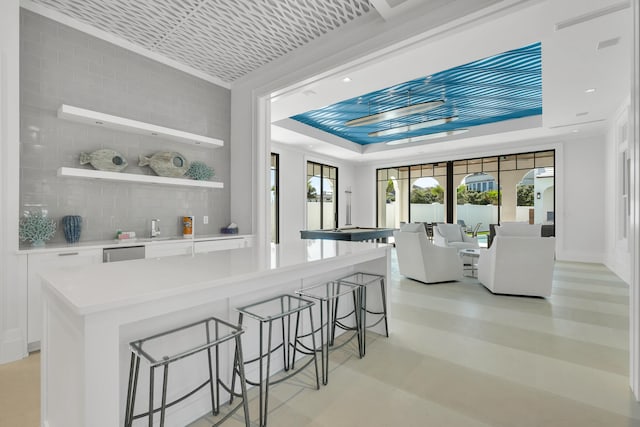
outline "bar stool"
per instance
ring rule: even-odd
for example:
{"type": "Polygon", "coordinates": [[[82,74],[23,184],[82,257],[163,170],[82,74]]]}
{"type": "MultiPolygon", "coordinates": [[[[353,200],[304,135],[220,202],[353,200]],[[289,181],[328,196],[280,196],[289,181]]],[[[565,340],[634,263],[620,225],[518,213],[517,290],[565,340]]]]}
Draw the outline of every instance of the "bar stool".
{"type": "Polygon", "coordinates": [[[131,359],[125,415],[125,427],[130,427],[135,419],[148,417],[148,426],[154,426],[154,414],[160,411],[160,426],[164,426],[166,409],[188,398],[208,385],[213,415],[219,415],[220,403],[220,386],[232,396],[242,397],[242,401],[230,409],[214,426],[221,424],[243,406],[246,427],[250,427],[250,423],[240,335],[244,332],[242,328],[214,317],[206,319],[138,340],[130,342],[131,359]],[[197,387],[167,404],[167,384],[170,364],[206,351],[208,363],[208,379],[197,387]],[[231,340],[235,341],[234,373],[237,372],[240,377],[240,393],[236,393],[233,387],[229,388],[220,378],[220,360],[219,349],[220,345],[231,340]],[[149,404],[147,412],[134,415],[138,376],[141,358],[149,364],[149,404]],[[160,408],[154,408],[154,391],[155,369],[163,367],[162,394],[160,408]],[[172,350],[171,354],[167,354],[165,348],[170,346],[172,350]]]}
{"type": "MultiPolygon", "coordinates": [[[[342,347],[356,337],[358,341],[358,352],[360,359],[363,355],[361,324],[359,317],[359,297],[360,287],[354,284],[333,281],[304,288],[296,291],[299,295],[319,301],[320,313],[320,324],[317,330],[311,330],[310,335],[320,331],[320,348],[322,363],[322,377],[324,386],[328,383],[329,367],[329,347],[334,345],[336,327],[348,331],[353,330],[354,334],[338,346],[332,347],[336,349],[342,347]],[[348,313],[339,317],[338,309],[340,297],[351,295],[354,309],[348,313]],[[353,326],[348,326],[343,323],[347,317],[353,317],[353,326]]],[[[305,354],[318,351],[314,348],[310,349],[305,347],[305,354]]],[[[295,348],[294,350],[294,362],[295,360],[295,348]]]]}
{"type": "MultiPolygon", "coordinates": [[[[238,324],[242,326],[245,315],[259,322],[259,347],[258,356],[243,363],[247,365],[258,361],[259,369],[258,381],[246,380],[248,384],[259,387],[259,427],[267,426],[269,387],[286,380],[304,370],[311,362],[315,363],[316,390],[320,388],[316,353],[298,369],[294,371],[291,357],[295,357],[295,351],[299,346],[303,345],[302,340],[306,335],[300,334],[300,315],[304,310],[308,311],[311,330],[314,330],[313,316],[311,308],[315,302],[293,295],[284,294],[235,309],[239,312],[238,324]],[[291,366],[291,371],[287,375],[276,380],[271,380],[271,355],[282,347],[283,353],[284,371],[289,371],[291,366]],[[282,342],[273,347],[273,322],[280,320],[282,331],[282,342]],[[291,315],[295,315],[295,327],[293,340],[291,336],[291,315]],[[266,351],[264,347],[264,329],[267,325],[267,336],[266,351]],[[266,357],[266,371],[264,366],[266,357]],[[285,332],[285,319],[287,326],[285,332]]],[[[232,390],[235,384],[236,374],[241,373],[234,371],[232,378],[232,390]]],[[[314,334],[311,334],[312,346],[316,347],[314,334]]],[[[236,368],[242,363],[236,363],[236,368]]]]}
{"type": "Polygon", "coordinates": [[[362,335],[362,356],[366,355],[366,329],[374,327],[384,321],[384,326],[385,336],[389,337],[388,328],[386,295],[385,282],[385,276],[369,273],[357,272],[338,280],[339,282],[357,285],[360,287],[360,316],[362,335]],[[378,284],[381,294],[381,311],[374,311],[367,305],[367,288],[378,284]],[[379,318],[372,323],[367,325],[367,314],[373,315],[379,318]]]}

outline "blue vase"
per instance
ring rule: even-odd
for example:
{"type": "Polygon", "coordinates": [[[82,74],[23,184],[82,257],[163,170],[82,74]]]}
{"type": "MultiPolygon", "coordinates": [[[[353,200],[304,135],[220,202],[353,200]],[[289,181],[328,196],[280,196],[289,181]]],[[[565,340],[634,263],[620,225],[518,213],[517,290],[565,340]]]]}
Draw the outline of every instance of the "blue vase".
{"type": "Polygon", "coordinates": [[[75,243],[79,241],[82,225],[82,217],[78,215],[69,215],[62,218],[63,229],[65,238],[68,243],[75,243]]]}

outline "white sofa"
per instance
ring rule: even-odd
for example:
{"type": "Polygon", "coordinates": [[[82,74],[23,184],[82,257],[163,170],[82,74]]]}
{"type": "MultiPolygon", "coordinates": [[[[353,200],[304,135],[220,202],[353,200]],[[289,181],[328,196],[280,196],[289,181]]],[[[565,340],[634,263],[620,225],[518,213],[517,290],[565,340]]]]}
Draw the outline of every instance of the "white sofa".
{"type": "Polygon", "coordinates": [[[461,280],[463,273],[463,265],[457,249],[441,247],[432,244],[428,239],[423,225],[416,227],[417,231],[406,231],[411,227],[406,227],[394,233],[399,270],[402,275],[425,283],[432,283],[461,280]]]}
{"type": "Polygon", "coordinates": [[[501,235],[497,232],[490,249],[481,251],[478,263],[478,280],[489,290],[493,293],[500,294],[523,295],[547,297],[551,295],[555,253],[555,238],[551,237],[515,236],[501,235]]]}
{"type": "Polygon", "coordinates": [[[433,226],[433,241],[435,245],[443,247],[450,247],[458,249],[475,249],[480,247],[476,238],[467,235],[459,224],[441,223],[433,226]]]}

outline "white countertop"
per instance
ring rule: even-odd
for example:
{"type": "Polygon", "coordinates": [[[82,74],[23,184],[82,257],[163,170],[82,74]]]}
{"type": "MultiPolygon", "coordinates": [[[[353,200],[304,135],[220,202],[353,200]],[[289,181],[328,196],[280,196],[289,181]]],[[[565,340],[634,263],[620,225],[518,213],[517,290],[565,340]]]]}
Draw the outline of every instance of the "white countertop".
{"type": "Polygon", "coordinates": [[[118,247],[135,246],[155,245],[179,242],[197,242],[204,241],[234,239],[250,237],[253,235],[233,234],[213,234],[209,235],[198,235],[194,238],[184,238],[180,236],[165,237],[150,239],[152,238],[138,238],[118,240],[114,239],[101,241],[92,241],[80,242],[72,244],[66,243],[55,243],[47,244],[43,247],[33,247],[27,244],[21,244],[17,254],[42,253],[91,249],[114,248],[118,247]]]}
{"type": "Polygon", "coordinates": [[[301,239],[293,244],[285,245],[272,245],[269,251],[255,247],[218,251],[210,253],[167,257],[156,259],[144,259],[91,265],[69,269],[42,271],[43,286],[57,295],[77,314],[83,315],[144,302],[183,294],[209,288],[262,277],[273,272],[299,268],[303,268],[307,265],[353,256],[371,254],[377,251],[386,252],[387,244],[324,240],[311,240],[301,239]]]}

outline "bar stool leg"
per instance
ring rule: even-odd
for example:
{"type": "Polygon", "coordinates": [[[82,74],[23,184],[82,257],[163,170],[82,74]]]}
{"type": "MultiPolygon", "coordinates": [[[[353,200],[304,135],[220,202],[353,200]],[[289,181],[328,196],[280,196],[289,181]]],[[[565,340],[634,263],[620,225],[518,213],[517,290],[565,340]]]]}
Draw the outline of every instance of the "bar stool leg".
{"type": "MultiPolygon", "coordinates": [[[[246,381],[244,369],[244,363],[242,355],[242,349],[240,336],[235,337],[236,345],[236,358],[238,365],[238,373],[240,377],[240,382],[241,392],[243,400],[243,406],[245,422],[245,427],[251,427],[250,424],[248,401],[246,385],[246,381]]],[[[235,365],[234,367],[234,373],[235,371],[235,365]]],[[[234,390],[232,387],[232,392],[234,390]]]]}
{"type": "Polygon", "coordinates": [[[133,421],[133,417],[135,404],[135,399],[137,388],[140,358],[132,352],[131,357],[131,361],[129,377],[129,381],[127,397],[127,401],[125,413],[125,427],[131,427],[133,421]]]}
{"type": "MultiPolygon", "coordinates": [[[[312,348],[314,349],[313,353],[315,369],[317,390],[321,389],[320,388],[319,377],[319,373],[317,359],[317,353],[315,350],[316,348],[315,333],[311,332],[312,342],[312,348]]],[[[308,311],[309,315],[311,331],[315,331],[312,312],[310,307],[308,307],[308,311]]]]}
{"type": "MultiPolygon", "coordinates": [[[[233,391],[235,390],[236,374],[235,367],[237,364],[239,359],[242,359],[242,355],[238,353],[238,348],[236,345],[236,351],[234,355],[234,368],[232,373],[231,386],[231,390],[233,391]]],[[[241,311],[239,314],[238,320],[238,324],[241,329],[242,327],[243,318],[243,314],[241,311]]],[[[231,393],[230,398],[230,404],[232,403],[234,398],[233,393],[231,393]]],[[[262,347],[260,347],[260,354],[261,356],[262,347]]],[[[262,345],[260,340],[260,346],[262,345]]]]}
{"type": "Polygon", "coordinates": [[[389,337],[388,327],[387,312],[387,308],[385,286],[385,280],[382,276],[380,279],[381,296],[382,298],[383,311],[385,330],[386,337],[389,337]]]}
{"type": "MultiPolygon", "coordinates": [[[[283,352],[283,363],[285,372],[289,371],[290,367],[289,363],[290,355],[290,351],[288,343],[290,342],[288,335],[285,335],[285,321],[284,316],[281,320],[281,324],[283,343],[282,342],[283,352]]],[[[290,317],[286,315],[287,319],[290,317]]]]}
{"type": "MultiPolygon", "coordinates": [[[[212,359],[211,348],[207,348],[207,353],[208,360],[209,382],[210,396],[212,411],[213,416],[218,414],[218,407],[215,402],[214,385],[213,373],[212,369],[212,359]]],[[[209,343],[211,341],[209,324],[207,322],[206,327],[206,338],[209,343]]],[[[217,351],[217,345],[216,347],[216,353],[217,351]]]]}
{"type": "Polygon", "coordinates": [[[161,407],[161,411],[160,426],[163,427],[164,425],[165,420],[166,400],[167,389],[168,373],[168,363],[164,365],[162,395],[161,407]]]}
{"type": "MultiPolygon", "coordinates": [[[[295,363],[297,350],[298,338],[299,324],[300,314],[298,311],[296,314],[296,319],[294,333],[294,342],[292,354],[291,363],[290,362],[291,369],[295,369],[295,363]]],[[[315,347],[314,350],[315,352],[315,347]]]]}
{"type": "Polygon", "coordinates": [[[335,334],[335,329],[331,326],[335,325],[335,320],[337,316],[333,316],[335,309],[337,312],[337,306],[336,299],[332,299],[328,300],[326,306],[327,313],[326,314],[328,324],[327,325],[327,334],[328,346],[333,346],[334,342],[335,334]]]}
{"type": "Polygon", "coordinates": [[[362,354],[363,358],[366,353],[366,332],[367,328],[366,319],[367,308],[366,302],[367,298],[366,297],[367,291],[366,286],[360,286],[361,296],[360,306],[361,314],[361,328],[363,332],[362,354]]]}
{"type": "Polygon", "coordinates": [[[154,385],[155,367],[151,367],[150,370],[150,381],[149,404],[148,426],[153,427],[153,414],[154,408],[153,410],[154,400],[154,385]]]}
{"type": "Polygon", "coordinates": [[[354,311],[355,321],[354,319],[356,331],[358,344],[359,356],[361,359],[363,356],[363,347],[362,349],[363,341],[362,330],[361,326],[360,317],[361,314],[359,308],[359,293],[360,289],[357,291],[352,293],[353,297],[354,311]]]}
{"type": "MultiPolygon", "coordinates": [[[[268,411],[267,413],[268,405],[269,390],[270,376],[271,348],[272,342],[272,320],[269,320],[268,325],[267,353],[267,365],[266,372],[267,372],[264,389],[264,408],[261,408],[261,423],[261,427],[265,427],[267,425],[267,421],[268,411]],[[264,413],[264,418],[262,415],[264,413]]],[[[262,394],[262,388],[261,390],[261,396],[262,394]]]]}
{"type": "Polygon", "coordinates": [[[331,330],[332,318],[331,314],[332,306],[332,300],[327,300],[325,303],[327,321],[326,324],[326,337],[327,341],[325,346],[322,335],[322,328],[324,327],[322,322],[323,318],[321,308],[321,348],[323,380],[323,385],[327,385],[328,381],[329,371],[329,347],[332,343],[331,330]]]}

